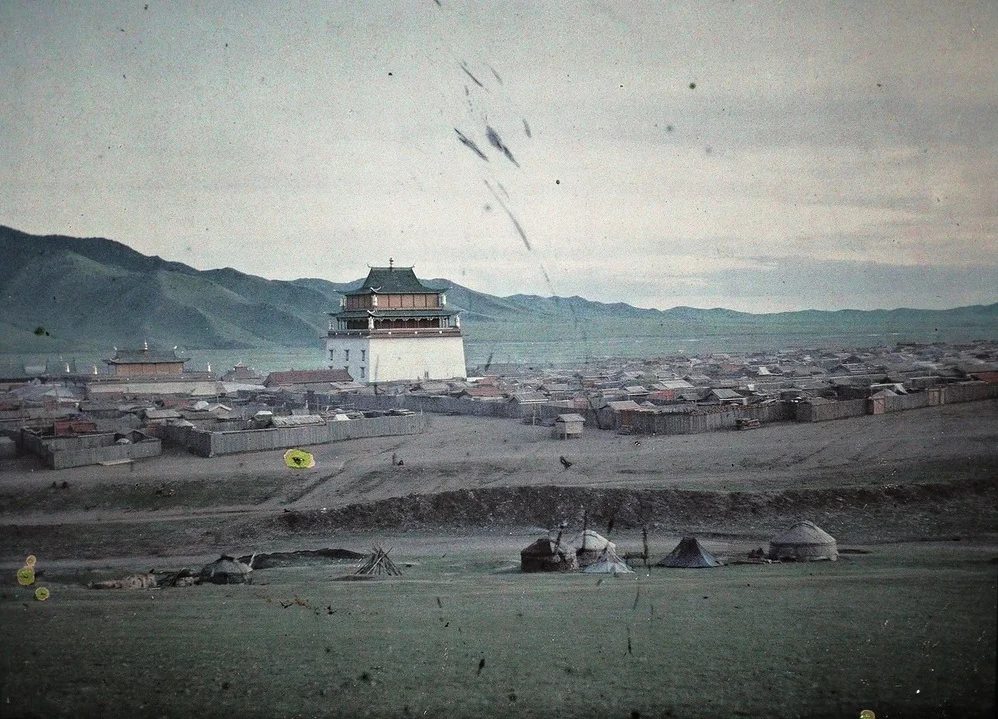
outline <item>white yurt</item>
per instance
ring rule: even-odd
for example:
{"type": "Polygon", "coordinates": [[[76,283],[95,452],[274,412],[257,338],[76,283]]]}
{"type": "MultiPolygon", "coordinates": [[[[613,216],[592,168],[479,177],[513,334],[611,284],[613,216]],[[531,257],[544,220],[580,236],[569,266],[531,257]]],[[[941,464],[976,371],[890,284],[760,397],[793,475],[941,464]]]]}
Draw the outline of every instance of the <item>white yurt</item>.
{"type": "Polygon", "coordinates": [[[838,557],[837,544],[834,538],[809,521],[801,521],[773,537],[770,542],[769,558],[774,560],[791,561],[805,561],[828,560],[835,561],[838,557]]]}

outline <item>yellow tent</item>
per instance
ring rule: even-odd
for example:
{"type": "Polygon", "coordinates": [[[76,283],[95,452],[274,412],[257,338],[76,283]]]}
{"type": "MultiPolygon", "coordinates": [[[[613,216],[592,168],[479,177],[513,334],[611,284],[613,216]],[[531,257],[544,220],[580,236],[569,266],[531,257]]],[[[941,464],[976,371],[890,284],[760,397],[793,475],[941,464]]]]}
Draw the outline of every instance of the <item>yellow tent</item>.
{"type": "Polygon", "coordinates": [[[289,449],[283,455],[286,465],[290,468],[311,468],[315,467],[315,460],[312,454],[300,449],[289,449]]]}

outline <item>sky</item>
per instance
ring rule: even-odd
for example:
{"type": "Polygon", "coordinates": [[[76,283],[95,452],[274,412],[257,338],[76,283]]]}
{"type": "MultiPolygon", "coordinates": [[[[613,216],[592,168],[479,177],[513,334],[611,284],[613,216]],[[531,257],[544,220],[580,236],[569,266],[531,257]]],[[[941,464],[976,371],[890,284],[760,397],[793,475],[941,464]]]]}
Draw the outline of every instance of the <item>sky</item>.
{"type": "Polygon", "coordinates": [[[367,265],[412,265],[421,278],[443,277],[489,294],[562,295],[662,309],[682,305],[764,312],[804,309],[943,308],[998,301],[998,3],[484,2],[413,0],[394,2],[0,2],[0,223],[31,233],[105,237],[201,269],[227,267],[273,279],[313,277],[346,282],[366,275],[367,265]]]}

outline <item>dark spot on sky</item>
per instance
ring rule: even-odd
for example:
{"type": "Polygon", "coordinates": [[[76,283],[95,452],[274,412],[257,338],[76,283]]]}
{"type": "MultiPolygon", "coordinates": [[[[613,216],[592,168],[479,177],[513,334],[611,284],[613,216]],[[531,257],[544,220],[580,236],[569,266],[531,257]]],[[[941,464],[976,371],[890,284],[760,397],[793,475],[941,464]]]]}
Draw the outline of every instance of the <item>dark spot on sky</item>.
{"type": "Polygon", "coordinates": [[[672,132],[674,129],[673,125],[670,124],[666,126],[666,131],[668,132],[672,132]]]}
{"type": "Polygon", "coordinates": [[[712,147],[710,146],[706,146],[705,149],[705,153],[709,155],[712,153],[712,147]]]}
{"type": "Polygon", "coordinates": [[[532,252],[532,248],[522,227],[510,210],[489,183],[485,181],[487,187],[496,200],[504,210],[517,232],[520,236],[527,250],[532,252]]]}
{"type": "Polygon", "coordinates": [[[498,134],[492,127],[487,125],[486,130],[487,137],[490,143],[494,147],[502,152],[514,165],[519,166],[508,147],[504,144],[501,138],[498,134]]]}
{"type": "Polygon", "coordinates": [[[495,78],[499,83],[501,85],[503,84],[503,80],[495,70],[495,69],[490,66],[488,67],[495,78]]]}
{"type": "Polygon", "coordinates": [[[147,10],[149,9],[149,5],[147,4],[144,5],[144,10],[148,11],[147,10]]]}
{"type": "Polygon", "coordinates": [[[696,89],[696,84],[695,82],[691,82],[689,85],[689,89],[696,89]]]}
{"type": "Polygon", "coordinates": [[[460,65],[462,70],[469,76],[476,85],[484,89],[484,85],[475,77],[468,68],[466,63],[462,61],[460,65]]]}
{"type": "Polygon", "coordinates": [[[524,130],[527,137],[531,139],[532,135],[530,127],[526,119],[522,119],[524,130]]]}
{"type": "Polygon", "coordinates": [[[560,179],[556,179],[556,184],[560,185],[560,179]]]}
{"type": "Polygon", "coordinates": [[[392,72],[388,72],[388,76],[393,76],[393,73],[392,72]]]}
{"type": "Polygon", "coordinates": [[[459,141],[474,152],[478,156],[482,159],[488,162],[488,158],[477,145],[474,141],[465,136],[465,135],[455,128],[455,132],[457,133],[459,141]]]}

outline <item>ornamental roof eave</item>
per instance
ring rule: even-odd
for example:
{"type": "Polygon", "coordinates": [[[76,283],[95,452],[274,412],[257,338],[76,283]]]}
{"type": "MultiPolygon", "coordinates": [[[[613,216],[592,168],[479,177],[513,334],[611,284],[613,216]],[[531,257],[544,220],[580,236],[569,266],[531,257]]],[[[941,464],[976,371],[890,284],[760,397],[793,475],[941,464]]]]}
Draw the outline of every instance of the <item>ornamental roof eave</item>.
{"type": "Polygon", "coordinates": [[[114,356],[104,360],[106,364],[171,364],[188,362],[189,358],[178,356],[175,351],[149,350],[143,350],[117,350],[114,356]]]}
{"type": "Polygon", "coordinates": [[[389,318],[452,317],[458,315],[459,311],[430,308],[422,308],[410,309],[388,309],[384,310],[374,309],[364,309],[348,310],[326,313],[330,316],[342,319],[365,319],[369,317],[378,318],[389,318]]]}
{"type": "Polygon", "coordinates": [[[409,294],[438,294],[447,290],[428,287],[416,277],[412,267],[371,267],[367,277],[358,289],[345,291],[342,295],[349,296],[367,295],[379,293],[384,294],[390,293],[409,294]]]}

